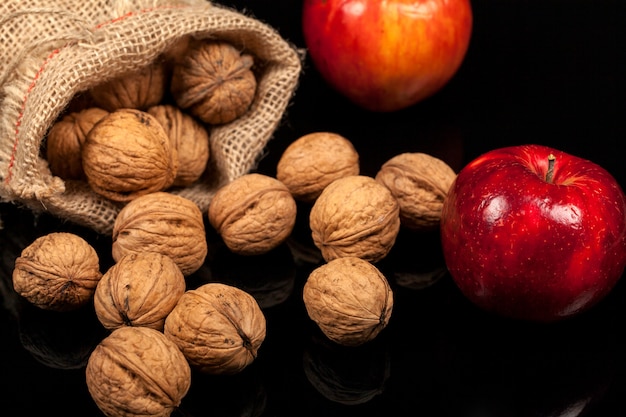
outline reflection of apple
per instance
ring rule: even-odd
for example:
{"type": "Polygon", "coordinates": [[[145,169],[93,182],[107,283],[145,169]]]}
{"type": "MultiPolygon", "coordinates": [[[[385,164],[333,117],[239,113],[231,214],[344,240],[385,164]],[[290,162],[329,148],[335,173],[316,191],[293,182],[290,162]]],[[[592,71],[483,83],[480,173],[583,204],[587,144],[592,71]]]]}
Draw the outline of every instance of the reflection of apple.
{"type": "Polygon", "coordinates": [[[525,145],[492,150],[472,161],[459,172],[444,202],[441,221],[441,237],[445,261],[454,280],[463,294],[480,307],[508,317],[541,321],[553,321],[573,315],[588,309],[610,292],[623,273],[626,263],[626,198],[619,184],[606,170],[594,163],[545,146],[525,145]]]}
{"type": "Polygon", "coordinates": [[[303,34],[310,58],[322,76],[331,86],[362,107],[375,111],[395,111],[409,106],[430,96],[442,88],[458,70],[468,49],[472,28],[473,18],[469,0],[305,0],[303,8],[303,34]]]}

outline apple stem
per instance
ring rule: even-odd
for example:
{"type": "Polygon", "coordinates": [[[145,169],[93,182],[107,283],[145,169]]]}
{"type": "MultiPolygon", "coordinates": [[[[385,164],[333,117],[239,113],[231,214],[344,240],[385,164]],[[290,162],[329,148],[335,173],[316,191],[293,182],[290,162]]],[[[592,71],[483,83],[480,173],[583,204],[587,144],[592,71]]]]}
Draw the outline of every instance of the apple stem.
{"type": "Polygon", "coordinates": [[[546,178],[545,178],[548,183],[552,183],[553,181],[554,167],[556,157],[552,154],[548,154],[548,169],[546,174],[546,178]]]}

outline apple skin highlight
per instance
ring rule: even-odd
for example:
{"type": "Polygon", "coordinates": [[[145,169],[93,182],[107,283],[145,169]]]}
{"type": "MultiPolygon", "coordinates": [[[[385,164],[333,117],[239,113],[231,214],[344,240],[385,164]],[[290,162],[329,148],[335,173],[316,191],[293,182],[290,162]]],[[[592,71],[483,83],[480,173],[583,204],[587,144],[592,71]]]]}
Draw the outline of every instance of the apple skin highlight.
{"type": "Polygon", "coordinates": [[[444,202],[441,221],[442,248],[448,269],[458,287],[467,298],[482,309],[511,318],[547,322],[552,322],[576,315],[592,307],[610,292],[623,274],[626,266],[626,198],[620,186],[609,172],[593,162],[542,145],[521,145],[492,150],[472,161],[459,172],[444,202]],[[552,181],[546,180],[550,164],[549,155],[554,155],[552,181]]]}

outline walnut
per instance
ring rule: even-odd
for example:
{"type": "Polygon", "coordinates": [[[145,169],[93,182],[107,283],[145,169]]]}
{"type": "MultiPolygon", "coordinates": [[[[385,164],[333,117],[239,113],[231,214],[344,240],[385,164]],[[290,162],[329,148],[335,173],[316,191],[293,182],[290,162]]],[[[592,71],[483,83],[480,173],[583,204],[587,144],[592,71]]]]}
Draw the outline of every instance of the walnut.
{"type": "Polygon", "coordinates": [[[125,202],[145,194],[166,189],[173,184],[178,168],[178,158],[176,150],[172,145],[164,129],[154,117],[146,112],[133,109],[121,109],[110,113],[94,126],[87,135],[82,154],[82,165],[89,185],[97,193],[111,200],[125,202]]]}
{"type": "Polygon", "coordinates": [[[456,177],[454,170],[443,161],[425,153],[404,153],[395,156],[384,163],[376,175],[376,179],[390,190],[399,203],[401,224],[409,229],[416,230],[432,230],[439,227],[443,202],[452,183],[456,177]]]}
{"type": "Polygon", "coordinates": [[[228,42],[203,40],[190,44],[183,60],[175,64],[172,71],[171,91],[175,101],[180,108],[186,110],[204,122],[211,124],[223,124],[231,122],[244,114],[249,109],[256,93],[257,81],[252,69],[254,62],[253,56],[242,52],[228,42]]]}
{"type": "Polygon", "coordinates": [[[99,258],[94,248],[80,236],[66,232],[53,232],[46,235],[40,236],[22,251],[20,256],[16,258],[12,278],[15,291],[37,307],[47,310],[64,311],[75,310],[91,301],[97,285],[102,276],[99,263],[99,258]]]}
{"type": "Polygon", "coordinates": [[[334,181],[325,188],[311,208],[309,220],[314,245],[319,248],[325,260],[329,261],[338,257],[355,256],[371,262],[376,262],[384,258],[393,246],[400,228],[399,206],[396,200],[388,189],[372,177],[361,175],[343,177],[334,181]]]}
{"type": "Polygon", "coordinates": [[[128,73],[96,86],[90,90],[90,94],[95,104],[109,111],[113,111],[124,108],[143,110],[147,109],[162,102],[168,87],[168,73],[166,70],[165,64],[159,61],[155,61],[154,63],[139,70],[128,73]]]}
{"type": "Polygon", "coordinates": [[[158,331],[147,327],[133,327],[125,326],[114,330],[97,345],[89,357],[85,372],[88,391],[99,409],[108,417],[145,417],[149,416],[168,417],[178,407],[190,388],[191,382],[191,369],[185,357],[175,344],[158,331]]]}
{"type": "Polygon", "coordinates": [[[46,157],[52,174],[60,177],[64,179],[77,179],[84,180],[85,177],[82,166],[82,147],[86,139],[88,133],[94,125],[110,112],[97,107],[90,107],[85,109],[67,114],[53,124],[48,133],[46,145],[46,157]]]}
{"type": "Polygon", "coordinates": [[[354,257],[343,257],[334,259],[312,271],[308,277],[303,288],[303,299],[307,313],[329,339],[343,346],[358,346],[374,339],[388,324],[393,308],[393,293],[385,276],[372,264],[360,258],[354,257]]]}
{"type": "Polygon", "coordinates": [[[111,330],[124,326],[136,326],[149,327],[162,332],[165,318],[174,307],[186,288],[186,282],[184,276],[176,264],[170,257],[154,252],[128,253],[105,272],[96,289],[94,296],[94,306],[98,319],[105,328],[111,330]]]}
{"type": "Polygon", "coordinates": [[[124,256],[130,253],[149,252],[156,252],[170,257],[186,277],[197,270],[203,264],[208,251],[203,215],[198,206],[186,198],[166,192],[156,192],[141,196],[130,202],[120,210],[113,224],[112,239],[112,257],[117,263],[124,256]]]}
{"type": "Polygon", "coordinates": [[[165,130],[173,146],[176,150],[179,162],[176,176],[173,183],[174,186],[187,186],[199,179],[205,170],[207,165],[210,153],[209,144],[209,134],[206,128],[191,116],[185,113],[179,108],[175,106],[167,104],[163,104],[151,107],[146,111],[156,118],[165,130]]]}
{"type": "Polygon", "coordinates": [[[284,151],[277,165],[276,178],[285,184],[296,200],[311,202],[315,200],[326,186],[336,179],[351,175],[358,175],[360,170],[359,161],[359,155],[350,141],[339,134],[328,132],[315,132],[300,137],[291,143],[284,151]]]}
{"type": "Polygon", "coordinates": [[[273,177],[257,173],[250,173],[237,178],[221,188],[216,192],[208,208],[208,218],[210,223],[221,236],[227,247],[236,254],[251,255],[265,253],[276,247],[285,241],[293,229],[296,219],[296,202],[285,185],[273,177]]]}
{"type": "Polygon", "coordinates": [[[266,322],[263,312],[252,295],[236,287],[220,283],[208,283],[185,292],[165,321],[164,334],[179,347],[191,365],[203,373],[214,374],[234,374],[240,372],[255,360],[259,349],[265,338],[266,332],[266,322]]]}

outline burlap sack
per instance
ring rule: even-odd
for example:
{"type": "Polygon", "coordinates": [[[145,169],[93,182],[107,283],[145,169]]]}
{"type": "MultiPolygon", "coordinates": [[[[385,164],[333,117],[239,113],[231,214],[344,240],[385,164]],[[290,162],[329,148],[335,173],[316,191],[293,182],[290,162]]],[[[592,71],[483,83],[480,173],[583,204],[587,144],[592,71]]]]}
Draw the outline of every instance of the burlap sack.
{"type": "Polygon", "coordinates": [[[228,124],[210,129],[210,175],[189,187],[170,191],[193,200],[205,212],[216,189],[253,169],[281,120],[297,86],[301,65],[302,55],[271,27],[240,12],[203,0],[4,0],[0,5],[0,199],[24,205],[34,211],[47,211],[58,217],[93,229],[104,234],[111,234],[114,219],[122,206],[92,192],[85,181],[65,181],[52,175],[43,156],[42,147],[49,128],[77,96],[98,84],[129,71],[139,69],[150,64],[178,40],[187,35],[200,39],[209,38],[228,41],[255,56],[260,68],[257,94],[248,113],[228,124]]]}

